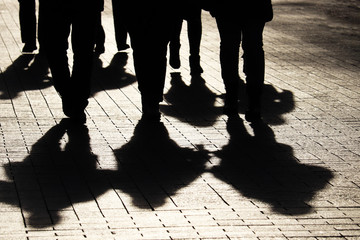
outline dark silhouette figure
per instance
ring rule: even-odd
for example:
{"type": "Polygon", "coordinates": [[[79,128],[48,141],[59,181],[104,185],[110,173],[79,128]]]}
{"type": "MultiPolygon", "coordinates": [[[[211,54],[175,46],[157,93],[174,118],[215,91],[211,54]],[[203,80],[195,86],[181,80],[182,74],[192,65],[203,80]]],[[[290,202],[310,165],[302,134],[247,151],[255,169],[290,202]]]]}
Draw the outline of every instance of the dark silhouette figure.
{"type": "Polygon", "coordinates": [[[96,94],[95,93],[103,90],[112,89],[119,89],[132,84],[136,82],[136,77],[126,71],[125,67],[127,63],[128,58],[128,54],[125,52],[119,52],[115,54],[110,63],[107,67],[103,68],[103,64],[100,58],[96,58],[93,70],[92,83],[92,93],[96,94]]]}
{"type": "Polygon", "coordinates": [[[125,25],[121,16],[121,12],[123,7],[122,0],[112,0],[113,18],[114,22],[115,38],[118,51],[122,51],[127,49],[130,47],[127,43],[127,30],[125,25]]]}
{"type": "MultiPolygon", "coordinates": [[[[96,55],[98,55],[98,56],[105,52],[105,32],[102,25],[102,18],[101,13],[97,15],[96,31],[95,44],[95,48],[94,50],[96,55]]],[[[105,1],[101,0],[101,12],[104,11],[104,2],[105,1]]]]}
{"type": "Polygon", "coordinates": [[[189,60],[190,66],[190,74],[193,76],[197,76],[204,72],[200,64],[200,47],[202,31],[201,12],[202,10],[200,5],[198,2],[190,1],[185,1],[180,5],[177,14],[174,24],[173,32],[171,37],[169,46],[170,54],[170,58],[169,62],[171,66],[175,69],[179,69],[181,65],[180,56],[180,35],[182,27],[183,20],[187,20],[187,30],[189,42],[190,52],[189,60]]]}
{"type": "Polygon", "coordinates": [[[37,49],[36,42],[36,4],[35,0],[19,0],[19,16],[20,24],[21,38],[24,45],[22,52],[27,53],[31,53],[35,50],[37,49]]]}
{"type": "Polygon", "coordinates": [[[333,176],[330,170],[320,167],[307,165],[299,163],[297,159],[293,156],[293,151],[290,146],[276,142],[274,133],[271,128],[261,121],[252,124],[254,136],[250,135],[245,128],[243,121],[237,116],[229,117],[227,124],[227,130],[230,136],[229,143],[219,151],[214,154],[221,159],[220,165],[212,169],[216,177],[231,185],[246,197],[252,198],[269,203],[274,211],[279,213],[288,215],[293,214],[305,214],[311,211],[312,207],[308,203],[314,196],[316,192],[324,188],[333,176]]]}
{"type": "Polygon", "coordinates": [[[113,186],[120,189],[131,196],[133,204],[138,207],[148,209],[148,208],[155,209],[165,204],[167,199],[171,199],[176,207],[176,200],[173,199],[178,190],[190,184],[200,176],[205,170],[205,163],[209,158],[208,152],[200,145],[196,149],[179,147],[176,142],[171,139],[167,130],[163,123],[159,122],[156,123],[140,120],[135,129],[132,137],[129,142],[114,152],[119,162],[119,176],[132,175],[133,185],[123,185],[113,186]]]}
{"type": "Polygon", "coordinates": [[[168,92],[164,95],[165,99],[170,105],[161,105],[161,113],[181,119],[197,126],[212,126],[217,119],[221,114],[221,109],[215,106],[215,102],[218,96],[207,87],[203,78],[199,77],[192,77],[190,85],[187,85],[182,79],[180,73],[171,73],[171,87],[168,92]]]}
{"type": "Polygon", "coordinates": [[[96,24],[102,9],[101,1],[97,0],[83,1],[42,1],[46,23],[44,30],[45,48],[55,87],[62,99],[63,109],[64,114],[69,117],[75,122],[82,123],[86,123],[86,114],[83,112],[88,104],[88,99],[90,92],[90,84],[92,68],[94,44],[96,32],[96,24]],[[73,63],[72,72],[70,72],[67,53],[69,32],[71,31],[71,40],[73,52],[73,63]]]}
{"type": "Polygon", "coordinates": [[[44,55],[40,54],[35,55],[33,54],[25,54],[19,56],[9,67],[8,66],[2,74],[1,72],[0,79],[4,82],[0,86],[0,99],[14,99],[18,96],[20,92],[28,90],[44,89],[51,86],[52,84],[50,80],[49,73],[48,64],[44,55]]]}
{"type": "Polygon", "coordinates": [[[172,22],[174,17],[172,8],[176,8],[171,4],[162,4],[162,2],[141,2],[141,5],[136,1],[128,1],[123,3],[122,20],[124,22],[130,36],[131,44],[133,51],[134,64],[136,76],[138,81],[138,85],[141,95],[143,117],[151,121],[160,121],[159,103],[163,100],[163,92],[166,74],[167,58],[167,46],[169,41],[172,22]]]}
{"type": "Polygon", "coordinates": [[[261,97],[263,88],[265,68],[262,33],[266,22],[271,21],[273,16],[272,9],[271,0],[260,0],[252,1],[248,0],[246,1],[227,3],[225,4],[217,0],[212,8],[211,13],[216,19],[220,35],[221,42],[220,47],[220,53],[221,73],[225,85],[226,93],[224,113],[228,115],[232,115],[237,114],[238,85],[239,79],[238,69],[239,61],[239,51],[240,43],[242,42],[243,55],[244,63],[243,70],[246,75],[246,89],[248,101],[248,108],[246,112],[246,119],[251,122],[261,119],[261,97]]]}

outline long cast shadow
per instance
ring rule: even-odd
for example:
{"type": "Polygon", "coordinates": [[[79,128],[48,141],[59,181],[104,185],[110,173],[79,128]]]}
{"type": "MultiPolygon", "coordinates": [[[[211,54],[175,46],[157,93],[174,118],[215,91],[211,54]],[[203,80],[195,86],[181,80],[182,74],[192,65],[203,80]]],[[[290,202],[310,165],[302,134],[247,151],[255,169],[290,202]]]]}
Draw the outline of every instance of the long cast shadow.
{"type": "Polygon", "coordinates": [[[92,154],[90,146],[90,139],[87,126],[74,126],[69,123],[68,119],[63,119],[59,124],[53,127],[41,138],[33,145],[29,155],[21,162],[12,162],[5,165],[6,172],[9,179],[14,181],[0,181],[0,189],[6,189],[8,194],[0,194],[0,201],[9,204],[21,207],[24,217],[25,226],[30,226],[40,228],[56,225],[61,219],[60,212],[72,206],[77,203],[90,201],[102,194],[111,187],[104,185],[96,185],[96,190],[92,190],[90,186],[94,182],[99,182],[102,178],[101,171],[97,170],[97,156],[92,154]]]}
{"type": "Polygon", "coordinates": [[[0,99],[14,99],[18,97],[19,93],[23,91],[30,90],[44,89],[52,86],[49,75],[49,70],[48,65],[44,55],[40,54],[35,55],[33,54],[24,54],[19,56],[16,60],[1,73],[0,78],[3,82],[0,86],[0,99]]]}
{"type": "Polygon", "coordinates": [[[107,67],[103,67],[103,61],[99,58],[94,58],[94,63],[92,81],[92,94],[96,94],[96,93],[104,90],[119,89],[127,86],[132,84],[136,81],[136,77],[130,73],[127,72],[125,66],[126,68],[128,58],[128,54],[125,52],[119,52],[115,54],[107,67]]]}
{"type": "MultiPolygon", "coordinates": [[[[162,123],[149,125],[141,120],[136,127],[132,139],[115,152],[119,162],[118,168],[113,170],[104,170],[99,167],[98,157],[92,153],[89,134],[86,126],[75,126],[67,119],[63,119],[60,123],[49,130],[34,144],[28,156],[22,162],[10,161],[4,167],[8,181],[0,181],[0,201],[20,208],[23,214],[25,226],[29,226],[37,228],[44,228],[61,223],[63,212],[72,213],[74,218],[79,217],[73,213],[77,211],[78,203],[93,202],[106,192],[119,189],[132,198],[132,206],[145,209],[154,209],[163,205],[175,195],[178,190],[186,186],[196,179],[204,170],[204,164],[209,158],[208,153],[198,146],[198,150],[180,147],[170,138],[167,130],[162,123]]],[[[127,208],[127,202],[123,203],[119,200],[119,206],[112,206],[116,208],[127,208]]],[[[77,220],[81,221],[81,217],[77,220]]]]}
{"type": "Polygon", "coordinates": [[[134,205],[141,208],[150,208],[154,209],[164,204],[174,196],[178,190],[188,185],[200,176],[204,172],[205,166],[205,162],[209,159],[209,155],[207,151],[203,149],[201,145],[197,146],[197,149],[192,148],[180,147],[175,141],[170,138],[167,130],[163,123],[148,123],[140,120],[135,128],[133,136],[129,142],[114,152],[119,162],[119,175],[123,175],[127,174],[133,176],[134,185],[132,189],[125,185],[115,186],[131,196],[134,205]]]}
{"type": "Polygon", "coordinates": [[[263,123],[252,124],[254,136],[250,135],[244,126],[243,121],[239,118],[230,118],[227,124],[227,130],[230,136],[229,144],[214,154],[221,159],[221,164],[212,170],[215,176],[227,183],[231,185],[246,197],[260,200],[267,203],[272,207],[273,211],[286,215],[295,214],[299,215],[308,213],[313,209],[309,203],[313,198],[317,192],[325,187],[333,176],[330,170],[323,167],[301,164],[294,156],[291,146],[277,142],[273,131],[267,124],[263,123]]]}
{"type": "MultiPolygon", "coordinates": [[[[215,102],[220,99],[224,99],[224,95],[218,95],[211,91],[206,85],[206,80],[201,77],[193,77],[189,86],[182,79],[180,73],[175,72],[171,74],[171,86],[167,93],[163,96],[170,105],[161,105],[161,112],[166,115],[174,117],[180,120],[196,126],[205,127],[212,126],[215,122],[223,113],[222,105],[220,106],[215,106],[215,102]]],[[[269,84],[264,84],[263,109],[263,117],[267,123],[275,125],[285,124],[285,120],[283,115],[292,111],[295,106],[293,94],[287,90],[282,90],[278,91],[275,87],[269,84]]],[[[238,99],[239,103],[239,113],[243,114],[245,113],[247,104],[245,86],[243,80],[239,79],[238,99]]]]}
{"type": "Polygon", "coordinates": [[[222,112],[222,108],[214,106],[218,96],[207,87],[205,80],[201,77],[192,77],[190,85],[187,85],[182,79],[180,73],[176,72],[171,74],[171,87],[164,96],[165,100],[171,105],[161,105],[161,111],[166,115],[168,115],[190,123],[197,126],[212,126],[222,112]]]}

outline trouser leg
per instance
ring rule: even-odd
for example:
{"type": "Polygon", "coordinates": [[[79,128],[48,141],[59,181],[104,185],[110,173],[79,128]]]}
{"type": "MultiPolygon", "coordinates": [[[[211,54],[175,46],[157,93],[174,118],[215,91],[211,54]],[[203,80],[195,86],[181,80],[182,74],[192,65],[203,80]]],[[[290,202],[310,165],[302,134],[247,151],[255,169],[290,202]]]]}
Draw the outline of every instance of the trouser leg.
{"type": "Polygon", "coordinates": [[[35,0],[19,0],[20,5],[19,6],[19,17],[20,21],[21,37],[23,43],[28,44],[35,46],[36,46],[36,11],[35,0]]]}
{"type": "Polygon", "coordinates": [[[71,86],[69,86],[68,92],[79,104],[79,108],[85,108],[87,104],[87,100],[90,94],[92,68],[93,60],[93,53],[96,31],[96,20],[99,16],[100,12],[92,14],[90,13],[79,16],[75,15],[73,19],[72,26],[72,39],[71,37],[73,52],[74,52],[73,67],[71,79],[71,86]]]}
{"type": "Polygon", "coordinates": [[[263,33],[264,23],[251,23],[253,24],[244,25],[242,29],[243,33],[243,39],[242,46],[244,53],[243,57],[244,61],[244,65],[243,69],[246,76],[246,88],[248,99],[248,109],[253,110],[260,111],[261,105],[261,99],[264,82],[265,64],[263,46],[263,40],[262,35],[263,33]]]}
{"type": "Polygon", "coordinates": [[[239,70],[239,51],[241,39],[241,29],[239,25],[235,24],[232,20],[225,17],[217,17],[216,19],[220,35],[221,42],[220,43],[220,57],[221,73],[223,81],[225,86],[226,94],[225,104],[235,105],[237,104],[238,94],[239,70]]]}

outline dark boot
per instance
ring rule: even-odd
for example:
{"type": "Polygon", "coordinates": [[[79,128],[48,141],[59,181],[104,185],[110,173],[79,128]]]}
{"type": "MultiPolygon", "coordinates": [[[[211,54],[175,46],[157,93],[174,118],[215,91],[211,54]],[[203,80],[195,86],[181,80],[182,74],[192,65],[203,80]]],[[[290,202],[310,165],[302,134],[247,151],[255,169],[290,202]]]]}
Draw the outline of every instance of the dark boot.
{"type": "Polygon", "coordinates": [[[174,44],[170,43],[170,58],[169,62],[171,67],[175,69],[179,69],[181,65],[180,56],[180,44],[174,44]]]}
{"type": "Polygon", "coordinates": [[[197,76],[201,75],[202,72],[203,74],[203,70],[200,64],[200,57],[201,56],[197,55],[196,56],[190,55],[189,59],[190,67],[190,75],[193,76],[197,76]]]}

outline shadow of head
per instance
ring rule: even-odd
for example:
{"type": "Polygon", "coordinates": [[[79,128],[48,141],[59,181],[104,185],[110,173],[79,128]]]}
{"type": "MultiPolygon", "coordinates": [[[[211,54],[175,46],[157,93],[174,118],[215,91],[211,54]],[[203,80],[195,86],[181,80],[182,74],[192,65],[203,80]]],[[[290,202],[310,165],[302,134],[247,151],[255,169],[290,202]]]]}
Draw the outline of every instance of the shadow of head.
{"type": "Polygon", "coordinates": [[[94,65],[92,79],[92,86],[93,84],[92,91],[94,93],[99,92],[103,90],[114,89],[119,89],[127,86],[133,84],[136,80],[136,76],[126,71],[126,67],[128,59],[128,54],[125,52],[119,52],[115,54],[107,67],[103,67],[103,61],[99,58],[94,58],[94,65]]]}
{"type": "Polygon", "coordinates": [[[201,76],[193,77],[191,79],[190,84],[186,84],[179,73],[171,73],[171,87],[164,96],[165,100],[170,105],[161,105],[161,112],[169,116],[175,117],[185,122],[189,122],[192,125],[204,127],[213,125],[217,119],[222,113],[222,109],[214,105],[218,96],[208,88],[205,80],[201,76]]]}
{"type": "Polygon", "coordinates": [[[263,123],[253,124],[254,136],[251,136],[246,130],[241,119],[230,119],[227,124],[227,129],[230,135],[230,139],[229,144],[215,154],[222,159],[220,165],[213,169],[214,174],[219,178],[231,185],[243,195],[247,197],[259,200],[270,205],[273,211],[287,215],[295,214],[297,215],[306,214],[312,211],[312,207],[308,203],[313,199],[317,192],[329,185],[328,181],[334,176],[327,168],[302,164],[294,157],[292,148],[288,145],[276,142],[274,133],[270,127],[263,123]]]}
{"type": "Polygon", "coordinates": [[[200,146],[193,148],[182,147],[170,138],[167,130],[163,123],[149,123],[140,120],[135,129],[132,137],[130,141],[115,152],[117,158],[119,162],[119,167],[120,175],[129,174],[133,177],[134,184],[132,189],[125,185],[119,185],[119,188],[131,196],[134,205],[140,208],[149,208],[153,209],[164,205],[180,189],[188,185],[200,176],[205,167],[204,164],[209,158],[208,153],[200,146]]]}
{"type": "Polygon", "coordinates": [[[49,71],[48,65],[44,55],[42,54],[24,54],[19,56],[16,60],[1,73],[0,78],[5,80],[6,84],[1,86],[0,91],[0,99],[13,99],[17,97],[21,91],[32,90],[44,89],[48,87],[53,86],[48,75],[49,71]],[[1,87],[5,87],[4,89],[1,87]]]}

